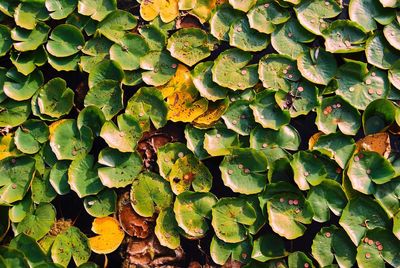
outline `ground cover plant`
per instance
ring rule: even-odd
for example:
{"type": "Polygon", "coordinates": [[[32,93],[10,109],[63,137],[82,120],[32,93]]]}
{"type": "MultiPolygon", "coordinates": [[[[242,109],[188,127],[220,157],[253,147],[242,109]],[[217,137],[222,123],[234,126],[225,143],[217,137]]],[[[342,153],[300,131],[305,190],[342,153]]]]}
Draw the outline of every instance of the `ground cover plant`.
{"type": "Polygon", "coordinates": [[[400,267],[400,0],[141,0],[0,0],[0,267],[237,267],[258,268],[360,267],[365,268],[400,267]]]}

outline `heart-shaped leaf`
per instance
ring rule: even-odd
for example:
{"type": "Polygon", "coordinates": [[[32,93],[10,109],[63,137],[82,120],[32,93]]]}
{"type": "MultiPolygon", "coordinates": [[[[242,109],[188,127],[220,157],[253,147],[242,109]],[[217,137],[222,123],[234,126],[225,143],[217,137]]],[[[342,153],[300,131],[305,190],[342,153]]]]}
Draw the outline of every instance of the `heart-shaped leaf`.
{"type": "Polygon", "coordinates": [[[366,135],[371,134],[378,133],[384,131],[395,121],[396,113],[396,109],[392,102],[388,100],[382,99],[377,99],[379,100],[372,101],[367,107],[362,117],[363,128],[366,135]]]}
{"type": "Polygon", "coordinates": [[[75,9],[77,5],[78,1],[79,0],[46,0],[45,3],[47,9],[50,13],[51,18],[56,19],[54,20],[59,20],[67,18],[75,9]]]}
{"type": "Polygon", "coordinates": [[[55,27],[49,37],[51,40],[48,41],[46,47],[47,51],[52,55],[56,57],[66,57],[71,56],[75,54],[82,49],[85,43],[84,37],[80,30],[76,27],[72,25],[66,24],[62,24],[55,27]]]}
{"type": "Polygon", "coordinates": [[[43,175],[42,175],[37,172],[34,177],[31,183],[32,200],[37,204],[44,203],[48,203],[52,201],[57,195],[57,194],[50,183],[49,179],[50,171],[49,169],[46,169],[43,175]]]}
{"type": "Polygon", "coordinates": [[[54,262],[63,266],[63,267],[67,267],[72,257],[76,266],[86,263],[89,259],[91,252],[89,245],[89,239],[76,227],[72,226],[68,228],[68,229],[57,235],[51,248],[51,257],[54,262]]]}
{"type": "Polygon", "coordinates": [[[94,106],[86,106],[79,114],[77,120],[77,125],[79,129],[85,126],[90,128],[95,136],[99,136],[100,134],[101,128],[104,123],[105,123],[106,119],[102,111],[98,107],[94,106]]]}
{"type": "Polygon", "coordinates": [[[88,127],[84,126],[78,129],[76,121],[73,119],[65,119],[53,123],[50,127],[50,145],[52,150],[56,156],[58,160],[72,160],[87,153],[91,150],[93,142],[93,135],[91,131],[88,127]]]}
{"type": "Polygon", "coordinates": [[[287,255],[283,239],[279,236],[273,233],[266,233],[265,235],[261,236],[254,241],[254,245],[251,256],[252,258],[261,262],[265,262],[267,261],[284,257],[287,255]]]}
{"type": "Polygon", "coordinates": [[[199,238],[204,237],[209,228],[209,224],[208,222],[211,218],[211,212],[212,208],[217,202],[217,198],[211,193],[207,193],[193,192],[187,191],[178,195],[174,203],[174,208],[175,216],[178,226],[189,236],[195,238],[199,238]]]}
{"type": "Polygon", "coordinates": [[[224,242],[231,243],[237,243],[246,240],[248,233],[246,226],[250,226],[255,222],[256,218],[256,214],[255,210],[249,202],[243,198],[238,197],[234,198],[222,198],[213,206],[212,211],[212,225],[214,229],[216,236],[224,242]]]}
{"type": "Polygon", "coordinates": [[[0,103],[0,127],[14,127],[19,125],[26,121],[27,117],[28,118],[31,111],[30,105],[29,101],[15,101],[11,99],[7,99],[0,103]]]}
{"type": "Polygon", "coordinates": [[[36,240],[38,240],[45,236],[50,230],[56,219],[56,213],[55,209],[51,204],[47,203],[42,203],[37,206],[33,211],[29,212],[26,216],[18,225],[16,229],[17,233],[24,233],[29,236],[33,237],[36,240]]]}
{"type": "Polygon", "coordinates": [[[35,172],[35,160],[27,156],[16,157],[11,156],[0,160],[0,203],[12,203],[16,201],[22,200],[29,188],[30,184],[35,172]]]}
{"type": "Polygon", "coordinates": [[[138,175],[133,181],[130,195],[131,197],[131,202],[132,206],[136,212],[143,217],[152,217],[155,212],[160,211],[168,207],[172,204],[173,200],[173,194],[169,185],[169,183],[156,173],[149,172],[145,172],[138,175]]]}
{"type": "Polygon", "coordinates": [[[0,56],[4,56],[9,50],[12,46],[13,42],[12,42],[10,29],[6,26],[4,25],[0,25],[0,56]]]}
{"type": "Polygon", "coordinates": [[[132,179],[138,175],[142,169],[142,160],[140,156],[137,152],[129,153],[123,153],[117,150],[109,148],[104,148],[106,149],[101,150],[98,157],[98,163],[106,167],[100,167],[98,170],[98,174],[101,181],[103,185],[110,188],[113,187],[119,188],[124,187],[132,183],[132,179]]]}
{"type": "Polygon", "coordinates": [[[238,148],[240,147],[239,135],[235,132],[224,128],[217,128],[208,131],[205,133],[203,138],[204,140],[203,148],[206,150],[207,155],[215,156],[219,156],[228,155],[231,153],[231,149],[238,148]]]}
{"type": "Polygon", "coordinates": [[[361,126],[360,119],[360,113],[351,105],[346,101],[339,96],[334,96],[332,97],[327,97],[322,100],[321,106],[317,107],[317,113],[316,124],[320,130],[327,134],[336,132],[337,128],[343,133],[347,135],[355,135],[360,127],[361,126]]]}
{"type": "Polygon", "coordinates": [[[394,20],[389,24],[384,27],[383,33],[386,39],[392,47],[397,48],[395,49],[400,50],[400,40],[395,36],[399,36],[400,32],[400,24],[398,21],[394,20]]]}
{"type": "Polygon", "coordinates": [[[223,87],[229,88],[233,90],[243,90],[254,86],[258,82],[257,65],[248,65],[252,58],[252,55],[248,52],[244,52],[236,48],[226,50],[220,54],[214,62],[212,69],[213,81],[219,85],[223,87]]]}
{"type": "Polygon", "coordinates": [[[192,186],[195,192],[207,192],[211,189],[213,177],[207,167],[192,154],[188,154],[188,155],[178,158],[172,167],[168,177],[171,185],[172,191],[177,195],[185,191],[188,191],[192,186]]]}
{"type": "Polygon", "coordinates": [[[12,248],[16,249],[21,251],[31,267],[43,266],[46,265],[47,261],[47,257],[46,256],[35,239],[23,233],[21,233],[13,238],[10,242],[9,247],[12,248]]]}
{"type": "Polygon", "coordinates": [[[339,222],[340,224],[349,236],[355,245],[359,245],[361,243],[361,239],[366,235],[367,231],[378,227],[387,228],[389,227],[389,220],[384,210],[374,201],[368,197],[360,197],[362,196],[353,198],[349,201],[343,212],[339,222]]]}
{"type": "Polygon", "coordinates": [[[252,247],[250,239],[245,240],[241,242],[235,243],[227,243],[222,240],[218,239],[218,236],[213,236],[210,246],[210,253],[212,260],[216,263],[220,265],[224,265],[229,262],[229,259],[235,263],[239,263],[241,264],[249,262],[251,258],[249,258],[251,254],[252,247]]]}
{"type": "Polygon", "coordinates": [[[43,121],[35,120],[27,120],[19,127],[15,134],[14,142],[18,149],[24,153],[28,154],[32,154],[36,153],[40,150],[41,144],[48,140],[49,132],[48,127],[43,121]]]}
{"type": "Polygon", "coordinates": [[[176,143],[168,143],[163,146],[160,147],[157,151],[157,162],[159,170],[160,175],[165,179],[167,179],[171,170],[172,167],[176,162],[179,158],[183,158],[185,155],[192,154],[192,152],[183,144],[179,142],[174,142],[176,143]]]}
{"type": "Polygon", "coordinates": [[[91,88],[97,84],[105,80],[111,80],[119,82],[123,81],[124,75],[123,71],[120,66],[117,62],[109,60],[103,60],[103,61],[96,65],[95,66],[91,71],[89,75],[88,82],[89,88],[91,88]]]}
{"type": "Polygon", "coordinates": [[[13,44],[15,49],[22,52],[36,50],[40,46],[47,41],[48,34],[51,28],[44,23],[38,23],[32,31],[28,30],[18,27],[14,28],[11,32],[11,38],[16,42],[13,44]]]}
{"type": "Polygon", "coordinates": [[[178,2],[177,0],[168,1],[166,0],[156,0],[154,1],[141,3],[140,8],[140,14],[143,19],[147,21],[151,21],[157,17],[159,14],[161,19],[161,20],[166,23],[170,22],[176,18],[179,15],[178,2]]]}
{"type": "Polygon", "coordinates": [[[117,149],[121,152],[134,152],[138,142],[142,134],[142,130],[138,122],[132,115],[126,114],[122,114],[117,117],[118,128],[112,121],[105,122],[101,129],[100,136],[108,143],[109,147],[117,149]]]}
{"type": "Polygon", "coordinates": [[[229,35],[228,35],[230,28],[231,24],[236,20],[236,18],[242,14],[239,10],[233,9],[231,5],[223,4],[216,7],[215,11],[213,12],[209,21],[210,25],[210,32],[213,36],[219,40],[224,41],[229,41],[229,35]]]}
{"type": "Polygon", "coordinates": [[[53,166],[50,172],[50,182],[54,190],[60,195],[64,195],[70,192],[70,187],[68,183],[68,170],[70,163],[69,161],[57,161],[53,166]]]}
{"type": "Polygon", "coordinates": [[[356,22],[360,24],[365,30],[369,31],[373,31],[378,27],[378,23],[385,25],[390,23],[395,17],[395,13],[393,9],[384,8],[379,1],[365,0],[351,0],[349,7],[349,15],[351,20],[356,22]]]}
{"type": "Polygon", "coordinates": [[[233,150],[231,154],[224,157],[224,160],[220,163],[221,177],[226,186],[232,189],[232,191],[244,194],[253,194],[261,192],[264,188],[267,182],[266,174],[267,168],[267,158],[263,153],[254,149],[247,148],[233,150]]]}
{"type": "Polygon", "coordinates": [[[93,20],[100,21],[104,19],[108,14],[117,9],[117,1],[115,0],[79,0],[78,5],[78,10],[77,8],[78,13],[83,15],[86,16],[90,16],[93,20]]]}
{"type": "Polygon", "coordinates": [[[116,250],[122,242],[124,238],[124,232],[120,229],[119,222],[115,218],[111,217],[106,217],[102,218],[95,218],[92,224],[92,231],[99,235],[89,238],[89,242],[90,248],[93,252],[100,254],[107,254],[112,252],[116,250]]]}
{"type": "Polygon", "coordinates": [[[174,213],[171,207],[160,211],[156,221],[156,225],[154,229],[154,232],[160,242],[160,244],[171,249],[177,249],[180,245],[180,239],[177,222],[176,222],[174,213]]]}
{"type": "Polygon", "coordinates": [[[84,202],[84,207],[88,214],[94,217],[105,217],[111,214],[116,212],[117,195],[114,190],[106,188],[98,193],[97,195],[92,195],[85,197],[84,202]]]}
{"type": "Polygon", "coordinates": [[[222,116],[223,119],[227,128],[232,130],[241,135],[245,136],[249,135],[251,131],[256,125],[253,114],[252,110],[250,107],[250,102],[245,100],[234,101],[228,108],[222,116]]]}
{"type": "Polygon", "coordinates": [[[377,33],[372,36],[367,40],[366,45],[365,52],[368,63],[377,67],[381,69],[390,69],[391,67],[396,61],[400,56],[400,52],[396,49],[391,46],[385,39],[384,35],[381,33],[377,33]]]}
{"type": "Polygon", "coordinates": [[[140,63],[140,67],[145,70],[142,74],[142,78],[144,82],[148,85],[153,86],[161,86],[165,84],[172,78],[176,71],[177,66],[177,62],[167,51],[163,50],[164,51],[152,51],[148,53],[148,54],[141,58],[140,63]]]}
{"type": "Polygon", "coordinates": [[[274,2],[266,1],[266,3],[261,3],[253,7],[247,14],[249,21],[250,27],[262,33],[269,34],[275,31],[277,25],[284,23],[290,19],[290,13],[285,9],[279,6],[279,4],[274,2]]]}
{"type": "MultiPolygon", "coordinates": [[[[98,24],[97,31],[99,33],[115,43],[125,45],[129,43],[133,43],[133,40],[125,36],[125,32],[131,30],[136,27],[137,23],[137,19],[130,13],[126,11],[117,9],[109,14],[98,24]]],[[[110,50],[110,54],[113,54],[112,50],[110,50]]],[[[138,44],[143,45],[143,42],[138,44]]]]}
{"type": "Polygon", "coordinates": [[[70,165],[68,171],[68,182],[72,190],[75,191],[80,198],[90,195],[98,194],[104,187],[101,181],[98,176],[98,169],[99,165],[95,161],[94,157],[88,154],[77,157],[73,160],[70,165]]]}

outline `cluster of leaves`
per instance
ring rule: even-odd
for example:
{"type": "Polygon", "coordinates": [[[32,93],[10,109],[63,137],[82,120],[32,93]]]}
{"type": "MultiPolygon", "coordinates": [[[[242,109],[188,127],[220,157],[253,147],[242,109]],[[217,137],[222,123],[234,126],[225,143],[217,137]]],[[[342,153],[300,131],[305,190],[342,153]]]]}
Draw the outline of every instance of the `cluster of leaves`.
{"type": "Polygon", "coordinates": [[[129,187],[132,208],[141,217],[156,217],[155,234],[161,245],[173,249],[180,247],[182,238],[200,239],[211,233],[210,255],[215,263],[221,265],[233,261],[247,267],[353,267],[383,267],[387,264],[400,268],[400,153],[389,146],[399,132],[400,110],[396,102],[400,100],[400,14],[396,12],[400,2],[395,0],[353,0],[343,3],[339,0],[202,0],[142,0],[138,13],[118,9],[117,0],[1,0],[0,5],[0,125],[4,132],[0,142],[0,236],[8,235],[10,225],[15,236],[8,245],[0,247],[0,267],[66,267],[72,260],[79,268],[96,266],[88,262],[91,251],[107,254],[117,249],[124,237],[115,219],[109,216],[116,212],[117,188],[129,187]],[[144,169],[136,146],[145,132],[164,127],[168,121],[185,123],[185,142],[168,143],[157,150],[158,173],[144,169]],[[58,196],[76,192],[88,214],[94,217],[92,232],[100,235],[89,238],[70,222],[58,221],[52,201],[58,196]],[[315,236],[310,252],[290,251],[286,242],[303,236],[312,222],[326,223],[315,236]],[[67,72],[88,74],[82,109],[77,102],[80,92],[61,77],[67,72]],[[320,130],[307,143],[292,124],[305,117],[320,130]],[[217,174],[212,174],[202,160],[222,158],[217,174]],[[216,180],[221,180],[229,193],[218,197],[212,189],[216,180]],[[189,17],[200,22],[187,25],[183,21],[189,17]],[[49,68],[58,71],[58,77],[47,75],[49,68]],[[105,144],[104,149],[93,146],[98,140],[105,144]]]}

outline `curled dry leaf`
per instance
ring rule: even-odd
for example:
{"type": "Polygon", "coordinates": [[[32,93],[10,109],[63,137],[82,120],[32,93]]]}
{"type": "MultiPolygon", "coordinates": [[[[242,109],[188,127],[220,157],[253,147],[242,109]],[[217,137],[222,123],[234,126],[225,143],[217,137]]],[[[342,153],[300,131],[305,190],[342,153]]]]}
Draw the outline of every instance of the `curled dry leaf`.
{"type": "Polygon", "coordinates": [[[147,238],[152,231],[153,227],[153,223],[155,219],[150,217],[150,218],[143,217],[137,214],[133,209],[130,202],[129,192],[127,191],[121,195],[118,201],[118,214],[119,222],[123,230],[130,236],[140,238],[147,238]]]}
{"type": "Polygon", "coordinates": [[[112,217],[105,217],[101,218],[95,218],[92,224],[92,231],[100,235],[89,238],[90,249],[91,248],[93,252],[100,254],[107,254],[112,252],[116,250],[120,245],[124,237],[124,232],[120,229],[118,221],[112,217]]]}
{"type": "Polygon", "coordinates": [[[363,151],[372,151],[376,152],[380,154],[386,158],[388,158],[391,151],[390,138],[389,134],[385,132],[381,133],[378,133],[369,135],[357,141],[356,145],[357,147],[356,152],[363,151]]]}

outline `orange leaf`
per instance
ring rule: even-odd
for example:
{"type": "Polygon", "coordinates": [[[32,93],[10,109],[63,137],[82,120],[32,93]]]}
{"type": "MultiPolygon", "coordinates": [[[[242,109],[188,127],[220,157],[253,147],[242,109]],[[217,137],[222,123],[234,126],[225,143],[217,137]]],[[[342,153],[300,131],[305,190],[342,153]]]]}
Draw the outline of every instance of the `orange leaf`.
{"type": "Polygon", "coordinates": [[[313,134],[309,140],[308,145],[309,143],[309,150],[313,150],[313,148],[315,144],[318,140],[320,137],[320,136],[324,134],[323,132],[318,132],[314,134],[313,134]]]}
{"type": "Polygon", "coordinates": [[[196,90],[192,81],[190,70],[185,66],[181,64],[179,64],[176,71],[175,75],[172,78],[166,85],[158,87],[158,88],[161,92],[164,98],[171,96],[174,92],[179,91],[183,91],[190,92],[193,97],[197,96],[196,95],[196,90]]]}
{"type": "Polygon", "coordinates": [[[365,137],[357,141],[356,145],[357,147],[356,152],[361,151],[372,151],[376,152],[380,154],[386,158],[388,158],[389,155],[391,151],[390,138],[388,133],[384,132],[383,133],[379,133],[368,135],[365,137]]]}
{"type": "Polygon", "coordinates": [[[224,113],[228,107],[228,102],[225,100],[216,102],[212,103],[209,103],[208,108],[208,110],[203,114],[198,117],[194,120],[194,124],[199,127],[209,127],[215,124],[221,117],[224,113]]]}
{"type": "Polygon", "coordinates": [[[201,115],[207,111],[208,107],[208,103],[207,99],[202,98],[196,101],[195,101],[190,93],[183,91],[177,91],[172,95],[167,98],[167,103],[169,108],[168,115],[168,119],[175,122],[191,122],[201,115]]]}
{"type": "Polygon", "coordinates": [[[124,232],[120,228],[118,221],[112,217],[105,217],[101,218],[95,218],[92,224],[92,231],[100,235],[93,237],[89,238],[90,247],[93,252],[100,254],[107,254],[112,252],[116,250],[124,239],[124,232]]]}

